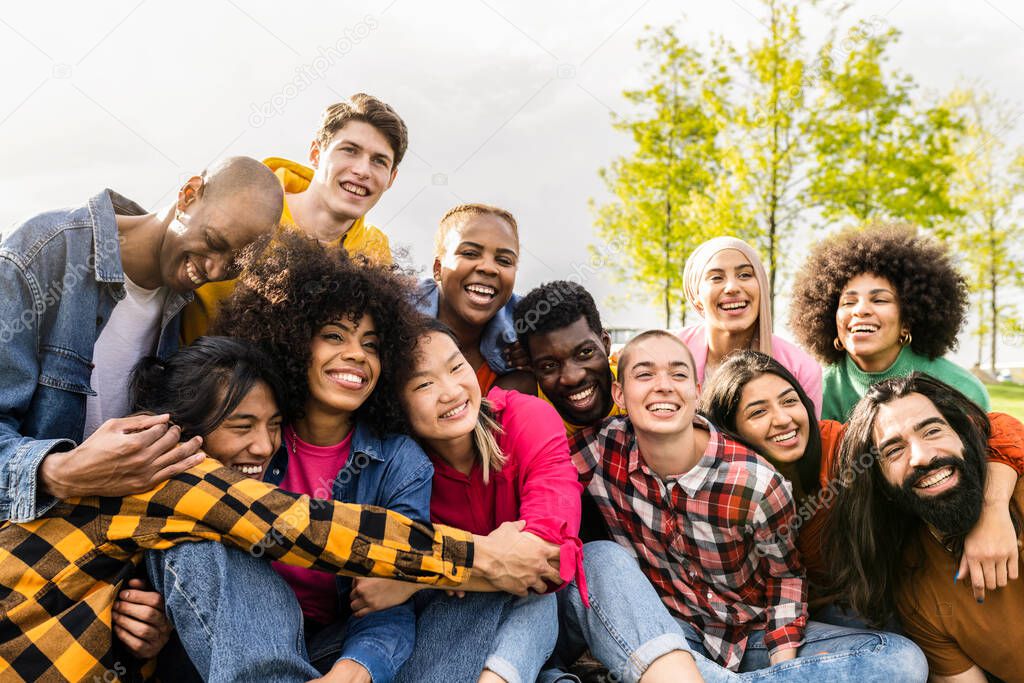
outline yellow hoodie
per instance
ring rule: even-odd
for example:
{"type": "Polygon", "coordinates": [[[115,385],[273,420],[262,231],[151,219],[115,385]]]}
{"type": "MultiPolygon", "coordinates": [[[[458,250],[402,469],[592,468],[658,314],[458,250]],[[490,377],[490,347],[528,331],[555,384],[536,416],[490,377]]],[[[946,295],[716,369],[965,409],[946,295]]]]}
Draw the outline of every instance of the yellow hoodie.
{"type": "MultiPolygon", "coordinates": [[[[196,290],[194,301],[183,310],[181,338],[184,344],[190,344],[197,338],[205,334],[222,301],[233,292],[236,281],[232,280],[207,283],[196,290]]],[[[358,217],[345,234],[330,244],[339,244],[351,254],[362,254],[375,264],[390,265],[392,260],[388,237],[378,228],[365,222],[365,217],[358,217]]],[[[315,171],[298,163],[281,158],[271,157],[263,161],[279,179],[286,194],[280,225],[282,229],[300,229],[294,220],[287,202],[287,195],[301,193],[308,189],[315,171]]]]}

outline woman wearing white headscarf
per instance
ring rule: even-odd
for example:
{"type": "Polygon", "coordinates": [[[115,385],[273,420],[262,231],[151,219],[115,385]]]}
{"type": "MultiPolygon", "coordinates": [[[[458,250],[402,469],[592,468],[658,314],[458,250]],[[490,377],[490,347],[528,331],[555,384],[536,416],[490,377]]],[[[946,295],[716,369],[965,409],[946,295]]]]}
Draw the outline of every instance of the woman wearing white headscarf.
{"type": "Polygon", "coordinates": [[[773,356],[797,378],[820,414],[822,402],[822,368],[802,349],[772,333],[772,321],[769,302],[764,293],[768,292],[768,281],[765,269],[756,251],[743,241],[732,237],[716,237],[700,245],[688,258],[684,272],[684,289],[689,304],[705,321],[685,328],[678,335],[693,353],[698,384],[703,385],[728,355],[737,350],[752,349],[773,356]]]}

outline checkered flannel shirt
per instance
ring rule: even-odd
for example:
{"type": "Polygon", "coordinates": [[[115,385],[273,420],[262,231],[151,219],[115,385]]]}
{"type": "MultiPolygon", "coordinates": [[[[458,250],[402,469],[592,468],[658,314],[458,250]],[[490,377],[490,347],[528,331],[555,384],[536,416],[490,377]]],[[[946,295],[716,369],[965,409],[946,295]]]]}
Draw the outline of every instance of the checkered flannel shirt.
{"type": "Polygon", "coordinates": [[[615,417],[570,437],[570,448],[583,482],[597,503],[615,541],[633,550],[641,567],[671,612],[700,631],[707,651],[715,661],[735,671],[742,660],[751,629],[766,628],[765,645],[772,651],[801,645],[807,617],[805,576],[795,548],[796,529],[789,526],[796,512],[789,485],[767,462],[745,447],[725,437],[699,415],[694,427],[711,431],[707,449],[696,465],[685,474],[663,481],[641,458],[629,417],[615,417]]]}
{"type": "Polygon", "coordinates": [[[293,565],[349,575],[399,578],[429,584],[456,586],[469,578],[474,549],[469,533],[445,527],[421,525],[384,509],[312,499],[248,478],[210,459],[146,493],[120,498],[89,497],[64,501],[36,521],[0,526],[0,681],[111,680],[111,672],[123,678],[130,664],[118,658],[112,638],[112,606],[124,580],[131,577],[144,549],[165,549],[183,542],[211,540],[293,565]]]}

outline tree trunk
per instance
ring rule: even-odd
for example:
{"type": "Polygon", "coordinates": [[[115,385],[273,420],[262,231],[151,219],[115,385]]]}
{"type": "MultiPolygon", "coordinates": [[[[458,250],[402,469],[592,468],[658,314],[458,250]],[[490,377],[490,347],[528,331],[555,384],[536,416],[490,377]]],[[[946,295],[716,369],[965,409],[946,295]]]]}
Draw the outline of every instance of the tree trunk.
{"type": "Polygon", "coordinates": [[[991,326],[990,368],[993,375],[996,375],[997,349],[998,326],[997,283],[997,254],[996,233],[994,221],[989,221],[989,228],[990,256],[989,269],[991,298],[990,302],[991,326]]]}

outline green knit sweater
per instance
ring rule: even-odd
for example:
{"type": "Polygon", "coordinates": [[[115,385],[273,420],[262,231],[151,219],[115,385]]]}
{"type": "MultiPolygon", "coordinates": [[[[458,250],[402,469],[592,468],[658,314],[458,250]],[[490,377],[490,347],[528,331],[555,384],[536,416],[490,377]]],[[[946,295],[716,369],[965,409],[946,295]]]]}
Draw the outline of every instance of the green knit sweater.
{"type": "Polygon", "coordinates": [[[977,378],[966,370],[944,358],[930,360],[913,352],[909,347],[905,347],[892,365],[884,371],[872,373],[862,371],[848,354],[839,364],[827,366],[823,373],[823,401],[822,418],[846,422],[856,404],[872,384],[894,377],[905,376],[917,371],[927,374],[958,389],[987,413],[990,409],[989,397],[985,387],[977,378]]]}

